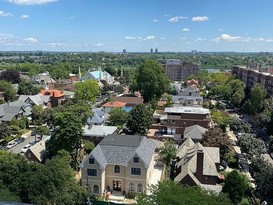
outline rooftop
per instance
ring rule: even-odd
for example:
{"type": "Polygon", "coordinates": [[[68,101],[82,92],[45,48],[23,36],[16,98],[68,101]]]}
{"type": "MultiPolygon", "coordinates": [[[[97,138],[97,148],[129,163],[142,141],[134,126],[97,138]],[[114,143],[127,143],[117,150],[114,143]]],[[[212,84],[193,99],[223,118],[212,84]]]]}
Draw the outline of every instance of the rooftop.
{"type": "Polygon", "coordinates": [[[166,113],[181,113],[198,114],[208,114],[210,113],[209,110],[201,107],[190,107],[184,106],[182,107],[166,107],[164,111],[166,113]]]}

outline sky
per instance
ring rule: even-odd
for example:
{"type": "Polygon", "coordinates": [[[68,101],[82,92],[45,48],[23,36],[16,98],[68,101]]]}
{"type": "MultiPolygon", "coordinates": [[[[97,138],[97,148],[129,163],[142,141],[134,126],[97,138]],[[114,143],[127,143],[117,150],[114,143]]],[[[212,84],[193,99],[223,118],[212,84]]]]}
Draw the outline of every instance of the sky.
{"type": "Polygon", "coordinates": [[[149,52],[151,48],[160,52],[188,52],[195,50],[206,52],[214,51],[257,52],[263,51],[273,52],[273,0],[0,0],[0,51],[33,51],[37,50],[50,51],[88,51],[95,52],[99,51],[114,52],[122,52],[123,48],[128,52],[149,52]]]}

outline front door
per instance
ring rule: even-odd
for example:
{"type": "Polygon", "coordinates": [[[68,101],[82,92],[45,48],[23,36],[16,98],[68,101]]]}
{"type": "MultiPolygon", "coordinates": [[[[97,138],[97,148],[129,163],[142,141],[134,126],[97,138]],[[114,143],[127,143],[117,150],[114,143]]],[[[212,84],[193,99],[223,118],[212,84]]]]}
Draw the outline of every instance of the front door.
{"type": "Polygon", "coordinates": [[[115,181],[114,179],[113,184],[113,191],[121,191],[121,181],[115,181]]]}

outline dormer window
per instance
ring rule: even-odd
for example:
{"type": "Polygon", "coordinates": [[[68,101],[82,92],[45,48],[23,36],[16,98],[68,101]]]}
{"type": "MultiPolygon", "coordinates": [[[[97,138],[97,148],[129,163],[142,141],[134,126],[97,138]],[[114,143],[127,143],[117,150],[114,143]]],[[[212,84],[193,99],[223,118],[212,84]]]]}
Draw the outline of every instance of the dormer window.
{"type": "Polygon", "coordinates": [[[94,164],[94,158],[90,157],[92,158],[89,158],[89,164],[94,164]]]}
{"type": "Polygon", "coordinates": [[[133,160],[134,163],[139,163],[139,157],[134,157],[133,160]]]}

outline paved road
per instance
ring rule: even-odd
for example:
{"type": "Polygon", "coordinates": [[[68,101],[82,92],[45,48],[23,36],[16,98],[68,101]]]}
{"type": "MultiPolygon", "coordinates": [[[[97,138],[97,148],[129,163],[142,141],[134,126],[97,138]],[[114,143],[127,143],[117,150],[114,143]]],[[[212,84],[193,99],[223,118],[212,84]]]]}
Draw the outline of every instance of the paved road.
{"type": "Polygon", "coordinates": [[[30,136],[26,137],[24,142],[19,144],[18,144],[12,148],[7,151],[10,151],[16,153],[20,153],[22,148],[25,147],[23,146],[29,143],[29,142],[33,142],[35,140],[35,136],[30,136]]]}

